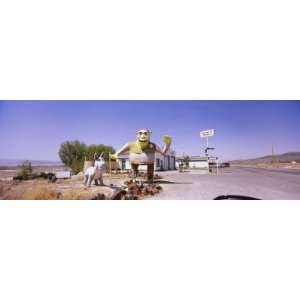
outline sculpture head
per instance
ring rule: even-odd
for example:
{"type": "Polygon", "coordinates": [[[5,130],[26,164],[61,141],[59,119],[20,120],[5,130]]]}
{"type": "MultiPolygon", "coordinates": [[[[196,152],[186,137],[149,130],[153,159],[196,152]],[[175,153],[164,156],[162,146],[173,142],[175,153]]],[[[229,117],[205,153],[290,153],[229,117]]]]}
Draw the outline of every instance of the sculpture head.
{"type": "Polygon", "coordinates": [[[150,142],[150,137],[151,133],[150,130],[146,129],[142,129],[138,131],[137,134],[137,140],[140,142],[150,142]]]}
{"type": "Polygon", "coordinates": [[[104,153],[103,152],[99,155],[98,153],[94,153],[94,160],[97,161],[97,160],[100,161],[104,161],[103,155],[104,153]]]}

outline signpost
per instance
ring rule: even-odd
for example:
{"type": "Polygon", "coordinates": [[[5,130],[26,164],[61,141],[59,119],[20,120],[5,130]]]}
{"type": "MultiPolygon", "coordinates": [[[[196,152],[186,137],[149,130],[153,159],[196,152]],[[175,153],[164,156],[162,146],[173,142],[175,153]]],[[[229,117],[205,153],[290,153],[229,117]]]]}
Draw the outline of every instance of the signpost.
{"type": "Polygon", "coordinates": [[[215,132],[215,130],[213,129],[207,129],[209,130],[200,131],[200,137],[202,138],[206,138],[206,146],[208,149],[208,137],[210,137],[214,136],[215,132]]]}
{"type": "MultiPolygon", "coordinates": [[[[213,150],[216,148],[209,148],[208,143],[208,138],[214,136],[215,132],[215,130],[213,129],[207,129],[209,130],[200,131],[200,137],[202,138],[206,138],[206,146],[205,153],[208,159],[209,169],[209,171],[213,169],[210,168],[210,160],[214,157],[209,157],[208,150],[213,150]]],[[[216,157],[217,167],[217,175],[218,173],[218,161],[216,157]]]]}

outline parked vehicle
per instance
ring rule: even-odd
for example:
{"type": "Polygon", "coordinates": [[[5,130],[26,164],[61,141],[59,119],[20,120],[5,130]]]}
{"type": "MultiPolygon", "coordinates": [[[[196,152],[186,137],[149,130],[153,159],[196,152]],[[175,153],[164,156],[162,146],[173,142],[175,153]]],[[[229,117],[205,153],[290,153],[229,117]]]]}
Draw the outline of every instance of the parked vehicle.
{"type": "Polygon", "coordinates": [[[227,167],[230,167],[230,163],[228,162],[224,162],[220,164],[219,167],[223,168],[227,167]]]}

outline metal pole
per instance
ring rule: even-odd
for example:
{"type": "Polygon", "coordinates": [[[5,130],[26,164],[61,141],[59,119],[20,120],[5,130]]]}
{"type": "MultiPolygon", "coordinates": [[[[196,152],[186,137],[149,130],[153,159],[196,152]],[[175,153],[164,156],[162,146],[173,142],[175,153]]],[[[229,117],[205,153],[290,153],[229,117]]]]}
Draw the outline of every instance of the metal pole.
{"type": "Polygon", "coordinates": [[[112,176],[111,171],[111,154],[109,151],[109,168],[110,178],[112,176]]]}

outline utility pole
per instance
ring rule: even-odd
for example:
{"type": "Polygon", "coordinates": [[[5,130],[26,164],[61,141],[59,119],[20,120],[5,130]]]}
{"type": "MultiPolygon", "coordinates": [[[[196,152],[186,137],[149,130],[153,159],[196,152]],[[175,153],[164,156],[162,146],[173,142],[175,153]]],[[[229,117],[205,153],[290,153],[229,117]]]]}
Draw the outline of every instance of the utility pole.
{"type": "Polygon", "coordinates": [[[272,163],[276,163],[275,162],[274,156],[275,158],[274,150],[274,146],[272,143],[272,163]]]}

